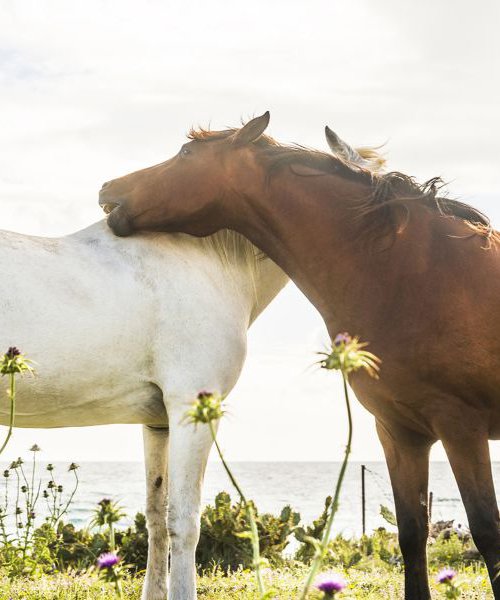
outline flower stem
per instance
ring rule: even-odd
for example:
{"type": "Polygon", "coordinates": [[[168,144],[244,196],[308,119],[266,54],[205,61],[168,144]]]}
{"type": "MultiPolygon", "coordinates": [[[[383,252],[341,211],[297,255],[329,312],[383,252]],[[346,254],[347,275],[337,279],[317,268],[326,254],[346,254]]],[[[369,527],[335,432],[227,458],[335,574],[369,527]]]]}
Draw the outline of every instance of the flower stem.
{"type": "Polygon", "coordinates": [[[338,509],[340,494],[351,451],[353,432],[353,423],[346,375],[342,370],[343,386],[345,399],[348,419],[348,437],[343,462],[338,476],[332,503],[322,539],[320,543],[320,548],[316,554],[300,597],[300,600],[305,600],[309,590],[316,575],[322,564],[327,552],[330,535],[335,515],[338,509]]]}
{"type": "Polygon", "coordinates": [[[115,551],[115,535],[114,531],[113,522],[109,520],[109,540],[110,552],[114,553],[115,551]]]}
{"type": "Polygon", "coordinates": [[[9,429],[5,439],[0,449],[0,455],[7,445],[11,437],[14,425],[15,409],[15,373],[9,373],[10,387],[9,391],[10,401],[10,410],[9,429]]]}
{"type": "Polygon", "coordinates": [[[56,519],[54,524],[58,524],[56,523],[66,514],[68,510],[70,505],[71,505],[79,484],[79,479],[76,470],[76,468],[73,472],[76,480],[75,483],[73,490],[68,500],[61,511],[60,512],[56,519]]]}
{"type": "Polygon", "coordinates": [[[34,504],[33,499],[34,501],[35,486],[34,482],[35,482],[36,460],[36,452],[33,452],[32,472],[31,477],[31,484],[28,495],[29,499],[30,506],[33,508],[34,504]]]}
{"type": "Polygon", "coordinates": [[[251,540],[253,553],[253,563],[259,594],[261,598],[265,596],[266,592],[260,569],[261,565],[258,530],[252,505],[247,500],[224,458],[224,457],[216,438],[216,433],[212,421],[209,421],[208,424],[213,441],[224,468],[227,474],[240,497],[240,501],[244,505],[247,517],[250,527],[251,540]]]}
{"type": "Polygon", "coordinates": [[[117,596],[121,599],[123,598],[123,593],[121,579],[117,578],[115,583],[115,587],[117,596]]]}

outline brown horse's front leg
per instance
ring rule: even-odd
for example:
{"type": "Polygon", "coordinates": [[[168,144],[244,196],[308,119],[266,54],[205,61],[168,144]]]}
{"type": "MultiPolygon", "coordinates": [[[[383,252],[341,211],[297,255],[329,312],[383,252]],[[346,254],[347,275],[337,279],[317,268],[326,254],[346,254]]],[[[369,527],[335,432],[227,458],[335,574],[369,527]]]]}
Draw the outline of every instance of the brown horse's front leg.
{"type": "Polygon", "coordinates": [[[384,450],[391,480],[395,503],[400,545],[404,561],[405,571],[405,600],[427,600],[431,599],[427,570],[426,547],[429,530],[428,507],[428,478],[429,452],[432,444],[429,440],[399,426],[377,421],[377,431],[384,450]]]}
{"type": "Polygon", "coordinates": [[[454,427],[449,426],[444,429],[442,437],[444,446],[451,464],[467,514],[472,537],[487,566],[495,599],[500,600],[500,521],[492,475],[487,432],[482,424],[477,422],[473,414],[469,415],[462,413],[461,423],[453,423],[454,427]]]}

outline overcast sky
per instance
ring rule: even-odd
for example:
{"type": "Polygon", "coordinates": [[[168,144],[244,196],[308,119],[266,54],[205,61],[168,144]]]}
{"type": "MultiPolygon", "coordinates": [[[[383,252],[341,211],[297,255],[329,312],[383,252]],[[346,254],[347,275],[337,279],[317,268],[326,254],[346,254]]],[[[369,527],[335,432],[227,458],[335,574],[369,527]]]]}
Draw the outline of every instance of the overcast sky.
{"type": "MultiPolygon", "coordinates": [[[[426,179],[439,174],[449,181],[451,193],[485,210],[500,227],[500,35],[500,7],[495,0],[474,3],[452,0],[410,2],[399,0],[255,1],[245,3],[216,0],[192,2],[30,1],[0,0],[0,228],[47,236],[67,234],[101,218],[96,195],[104,180],[161,161],[176,152],[191,124],[221,128],[270,109],[270,133],[281,141],[294,141],[324,149],[323,128],[327,123],[353,145],[384,144],[390,167],[426,179]]],[[[245,372],[230,399],[231,415],[221,428],[221,440],[231,459],[286,460],[341,460],[346,422],[336,377],[309,368],[326,337],[321,319],[291,284],[253,327],[245,372]],[[258,447],[252,442],[258,430],[258,447]]],[[[141,459],[140,427],[112,427],[75,430],[17,431],[8,456],[15,456],[37,440],[50,459],[141,459]]],[[[365,460],[383,458],[370,415],[356,405],[354,458],[365,460]]],[[[493,455],[500,460],[500,446],[493,444],[493,455]]]]}

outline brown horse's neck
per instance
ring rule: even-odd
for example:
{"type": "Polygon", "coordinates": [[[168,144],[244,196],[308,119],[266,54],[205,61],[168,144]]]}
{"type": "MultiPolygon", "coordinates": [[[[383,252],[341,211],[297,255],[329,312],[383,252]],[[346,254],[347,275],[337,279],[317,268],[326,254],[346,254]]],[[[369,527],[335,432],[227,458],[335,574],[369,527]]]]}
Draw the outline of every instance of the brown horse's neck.
{"type": "Polygon", "coordinates": [[[233,204],[230,226],[246,237],[275,261],[294,281],[321,313],[331,335],[343,329],[364,336],[375,333],[362,330],[365,323],[371,327],[379,321],[374,316],[387,308],[389,290],[387,279],[397,277],[399,269],[406,274],[426,270],[426,253],[430,243],[428,231],[421,227],[419,233],[408,226],[402,234],[387,233],[387,244],[367,244],[361,232],[359,213],[356,209],[371,193],[369,186],[347,181],[339,176],[311,173],[291,176],[288,171],[274,177],[266,188],[240,196],[233,204]],[[410,239],[417,235],[419,242],[417,255],[410,239]],[[398,262],[391,260],[394,252],[398,252],[398,262]]]}

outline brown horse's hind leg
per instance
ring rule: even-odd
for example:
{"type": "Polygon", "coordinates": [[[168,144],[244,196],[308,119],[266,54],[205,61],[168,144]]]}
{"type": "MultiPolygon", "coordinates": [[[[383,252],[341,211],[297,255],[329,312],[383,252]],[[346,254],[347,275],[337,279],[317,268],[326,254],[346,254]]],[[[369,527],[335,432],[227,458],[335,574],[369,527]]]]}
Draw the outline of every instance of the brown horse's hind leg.
{"type": "Polygon", "coordinates": [[[465,414],[462,419],[463,427],[459,433],[454,427],[452,440],[445,432],[443,436],[443,442],[462,496],[469,522],[471,533],[475,543],[486,563],[492,584],[495,599],[500,600],[500,581],[498,565],[500,561],[500,520],[492,476],[487,433],[474,425],[474,416],[470,420],[465,414]]]}
{"type": "Polygon", "coordinates": [[[428,516],[428,470],[431,441],[399,426],[388,425],[377,421],[377,431],[384,450],[389,470],[395,503],[400,545],[405,565],[405,600],[427,600],[431,598],[429,587],[427,570],[426,547],[429,529],[428,516]]]}

